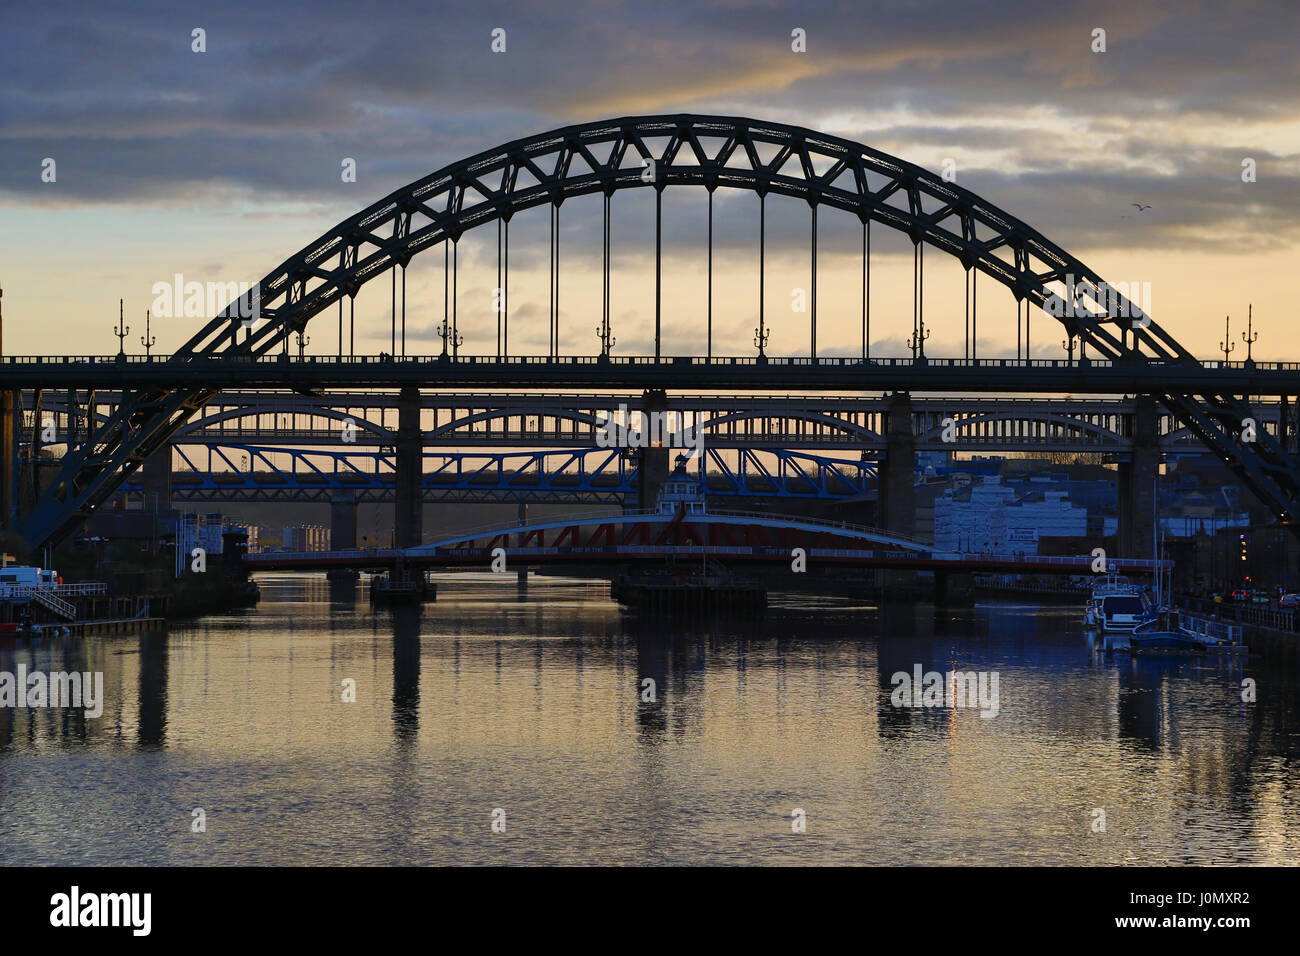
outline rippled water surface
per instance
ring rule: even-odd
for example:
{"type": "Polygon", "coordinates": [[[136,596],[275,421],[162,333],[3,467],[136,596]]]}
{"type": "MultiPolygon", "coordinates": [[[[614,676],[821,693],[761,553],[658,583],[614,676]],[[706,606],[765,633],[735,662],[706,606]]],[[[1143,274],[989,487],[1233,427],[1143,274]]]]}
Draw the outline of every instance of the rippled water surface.
{"type": "Polygon", "coordinates": [[[1104,657],[1093,652],[1073,608],[998,601],[960,610],[876,605],[779,593],[763,619],[641,620],[609,600],[607,585],[533,578],[526,592],[492,574],[441,577],[439,600],[415,613],[372,612],[361,588],[332,593],[322,577],[267,577],[260,607],[154,635],[0,644],[0,670],[103,671],[107,701],[98,720],[74,711],[0,709],[0,862],[94,864],[771,863],[775,864],[1020,863],[1291,863],[1300,859],[1300,674],[1294,650],[1237,660],[1104,657]],[[999,713],[990,720],[972,708],[897,709],[890,704],[892,673],[975,669],[998,674],[999,713]],[[1242,703],[1242,678],[1256,680],[1258,702],[1242,703]],[[191,832],[194,809],[205,811],[206,833],[191,832]],[[796,808],[806,815],[806,833],[792,832],[796,808]],[[345,681],[355,681],[356,702],[342,702],[345,681]],[[491,830],[497,809],[504,811],[505,833],[491,830]],[[1097,809],[1105,811],[1105,832],[1093,832],[1097,809]]]}

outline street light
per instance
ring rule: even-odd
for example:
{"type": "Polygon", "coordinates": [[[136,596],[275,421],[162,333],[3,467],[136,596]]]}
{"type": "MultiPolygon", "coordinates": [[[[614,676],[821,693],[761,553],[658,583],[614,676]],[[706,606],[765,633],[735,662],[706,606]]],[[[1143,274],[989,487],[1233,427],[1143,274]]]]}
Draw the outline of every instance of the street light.
{"type": "Polygon", "coordinates": [[[1247,363],[1253,364],[1251,345],[1258,339],[1258,332],[1253,330],[1253,305],[1248,305],[1248,331],[1241,333],[1243,341],[1245,341],[1248,347],[1248,351],[1246,359],[1247,363]]]}
{"type": "Polygon", "coordinates": [[[153,345],[156,344],[156,337],[151,336],[151,321],[150,310],[146,310],[146,331],[145,335],[141,337],[141,342],[146,350],[146,356],[149,356],[153,345]]]}
{"type": "Polygon", "coordinates": [[[463,335],[458,334],[449,324],[446,318],[436,331],[442,340],[442,347],[441,356],[446,359],[449,354],[449,342],[452,355],[458,354],[458,350],[464,341],[463,335]]]}
{"type": "Polygon", "coordinates": [[[609,358],[611,350],[616,344],[616,337],[611,334],[611,328],[607,318],[595,330],[601,342],[601,358],[609,358]]]}
{"type": "Polygon", "coordinates": [[[931,330],[925,328],[923,322],[918,329],[914,331],[906,346],[911,349],[914,363],[918,360],[918,355],[921,360],[925,360],[924,345],[924,341],[928,339],[931,335],[931,330]]]}
{"type": "Polygon", "coordinates": [[[124,339],[129,333],[129,327],[124,323],[123,314],[123,300],[119,299],[119,323],[114,329],[114,333],[119,339],[119,357],[124,357],[124,339]]]}
{"type": "Polygon", "coordinates": [[[1224,352],[1225,358],[1225,365],[1228,361],[1230,352],[1235,349],[1235,343],[1231,343],[1230,330],[1230,317],[1225,315],[1225,338],[1220,344],[1219,348],[1224,352]]]}

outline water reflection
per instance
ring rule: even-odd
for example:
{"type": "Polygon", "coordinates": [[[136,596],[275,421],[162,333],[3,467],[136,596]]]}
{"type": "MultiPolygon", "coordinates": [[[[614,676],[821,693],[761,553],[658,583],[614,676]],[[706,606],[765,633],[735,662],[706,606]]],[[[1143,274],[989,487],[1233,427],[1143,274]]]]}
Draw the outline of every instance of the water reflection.
{"type": "Polygon", "coordinates": [[[395,736],[399,741],[413,739],[418,732],[419,724],[421,643],[420,638],[420,608],[400,605],[390,609],[393,631],[393,726],[395,736]]]}
{"type": "Polygon", "coordinates": [[[621,611],[604,586],[531,577],[526,588],[485,575],[453,575],[439,581],[439,600],[422,608],[370,609],[364,586],[288,577],[264,580],[262,605],[157,635],[0,644],[0,670],[102,671],[108,701],[99,720],[75,710],[0,709],[0,854],[37,862],[248,863],[612,862],[616,863],[825,862],[1057,863],[1294,861],[1300,841],[1296,803],[1300,668],[1293,648],[1246,660],[1106,657],[1082,637],[1077,610],[1005,601],[947,610],[921,604],[874,606],[822,598],[777,595],[763,618],[658,618],[621,611]],[[892,706],[893,674],[921,670],[997,672],[1001,707],[993,720],[972,709],[892,706]],[[208,807],[210,831],[201,843],[188,836],[189,808],[208,807]],[[809,814],[809,833],[791,837],[788,814],[798,805],[809,814]],[[1107,808],[1109,832],[1091,833],[1089,811],[1107,808]],[[494,808],[507,809],[508,834],[489,831],[494,808]],[[1257,703],[1241,701],[1242,679],[1257,681],[1257,703]],[[342,702],[343,681],[356,682],[357,702],[342,702]]]}
{"type": "Polygon", "coordinates": [[[165,743],[167,719],[168,638],[165,633],[147,633],[139,636],[139,707],[138,738],[142,748],[160,747],[165,743]]]}

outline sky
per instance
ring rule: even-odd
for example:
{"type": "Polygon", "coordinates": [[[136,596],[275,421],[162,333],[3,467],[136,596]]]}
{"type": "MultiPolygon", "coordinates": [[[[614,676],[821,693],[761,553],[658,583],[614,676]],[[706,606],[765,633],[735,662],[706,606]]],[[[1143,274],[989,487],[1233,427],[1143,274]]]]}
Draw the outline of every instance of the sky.
{"type": "MultiPolygon", "coordinates": [[[[1112,281],[1150,283],[1150,315],[1197,356],[1215,358],[1230,315],[1233,359],[1244,358],[1247,309],[1253,308],[1256,358],[1300,360],[1294,283],[1300,218],[1300,5],[1292,2],[896,3],[705,3],[337,2],[24,4],[0,0],[0,270],[6,354],[108,354],[117,351],[118,299],[124,300],[128,352],[138,352],[159,281],[254,282],[332,226],[391,191],[468,155],[554,127],[627,115],[686,112],[752,117],[833,133],[937,171],[951,159],[958,183],[1029,224],[1112,281]],[[356,182],[339,175],[345,158],[356,160],[356,182]],[[505,30],[505,52],[493,52],[494,30],[505,30]],[[807,37],[802,53],[791,48],[794,30],[807,37]]],[[[751,355],[757,315],[758,199],[750,192],[720,191],[715,206],[714,353],[751,355]]],[[[681,186],[665,194],[664,353],[699,354],[705,346],[705,192],[681,186]]],[[[614,198],[612,311],[617,355],[653,351],[653,199],[649,190],[627,190],[614,198]]],[[[808,354],[808,315],[793,312],[794,290],[809,286],[808,207],[795,199],[769,199],[766,294],[771,354],[808,354]]],[[[600,200],[584,196],[563,206],[561,350],[569,355],[599,352],[600,200]]],[[[819,353],[856,355],[860,348],[860,234],[854,218],[828,212],[819,219],[819,353]]],[[[519,215],[512,225],[510,315],[512,352],[547,351],[547,210],[519,215]]],[[[882,228],[873,231],[871,351],[904,356],[911,327],[911,242],[882,228]]],[[[495,227],[461,240],[458,309],[464,354],[494,353],[495,227]]],[[[959,264],[938,252],[926,257],[927,352],[938,357],[963,354],[963,289],[959,264]]],[[[413,260],[407,274],[407,352],[437,353],[443,310],[443,256],[435,250],[413,260]]],[[[389,349],[391,292],[387,276],[367,284],[357,299],[356,351],[389,349]]],[[[989,282],[981,296],[979,355],[1016,353],[1015,303],[989,282]]],[[[1054,318],[1035,312],[1030,340],[1034,357],[1062,357],[1064,334],[1054,318]]],[[[182,344],[202,323],[201,318],[159,317],[148,329],[162,352],[182,344]]],[[[332,309],[309,325],[307,351],[332,355],[339,345],[332,309]]]]}

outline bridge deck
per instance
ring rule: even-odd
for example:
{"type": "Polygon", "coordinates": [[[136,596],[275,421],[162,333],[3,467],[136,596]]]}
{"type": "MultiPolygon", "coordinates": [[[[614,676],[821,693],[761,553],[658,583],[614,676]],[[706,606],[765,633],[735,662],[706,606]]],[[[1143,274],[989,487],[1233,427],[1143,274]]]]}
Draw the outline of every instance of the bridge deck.
{"type": "Polygon", "coordinates": [[[1300,363],[1202,362],[1149,358],[1144,362],[933,358],[918,361],[909,358],[807,357],[720,357],[580,356],[462,356],[454,360],[439,356],[260,356],[207,355],[178,358],[167,356],[9,356],[0,361],[0,388],[40,387],[137,388],[146,386],[219,388],[285,386],[296,387],[417,385],[427,387],[570,387],[728,389],[770,391],[774,388],[838,389],[1100,394],[1154,393],[1276,395],[1300,393],[1300,363]]]}

